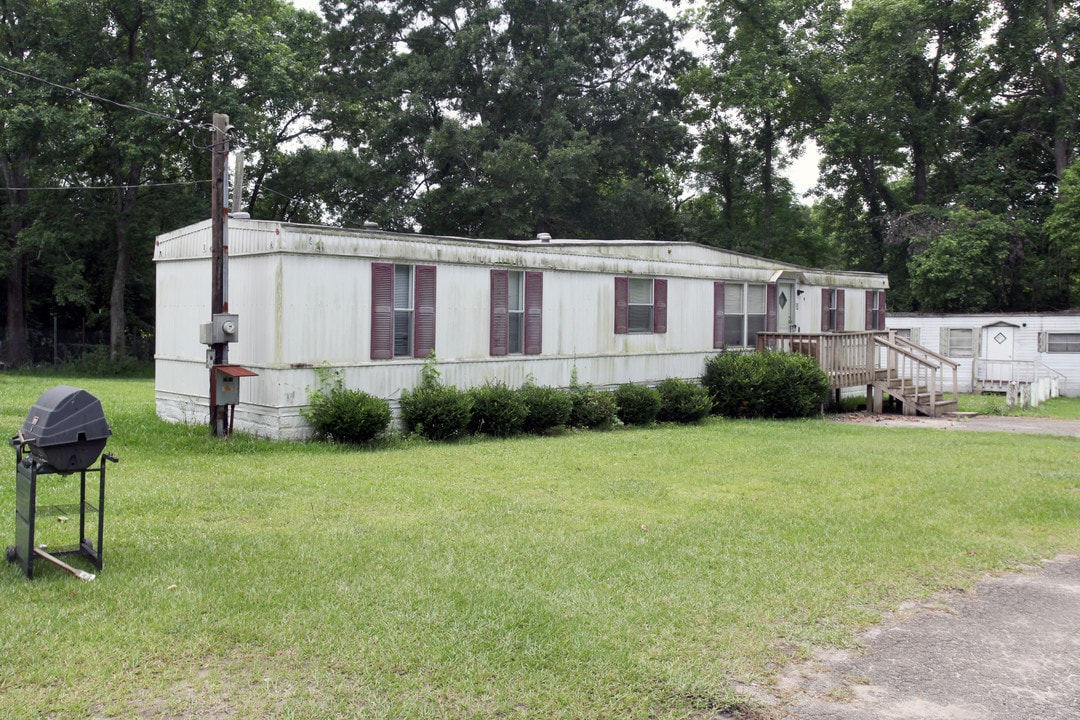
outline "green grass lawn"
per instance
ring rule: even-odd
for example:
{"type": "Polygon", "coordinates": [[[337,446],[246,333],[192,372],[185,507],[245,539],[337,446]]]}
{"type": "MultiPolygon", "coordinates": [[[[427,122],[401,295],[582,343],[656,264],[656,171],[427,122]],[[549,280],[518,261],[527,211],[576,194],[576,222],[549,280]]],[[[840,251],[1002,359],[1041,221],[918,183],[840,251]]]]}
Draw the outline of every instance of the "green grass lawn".
{"type": "Polygon", "coordinates": [[[1004,395],[998,394],[985,394],[979,395],[961,394],[959,398],[959,410],[964,411],[971,411],[989,415],[1013,415],[1075,420],[1080,418],[1080,397],[1066,398],[1062,397],[1049,399],[1036,407],[1023,410],[1008,409],[1004,395]]]}
{"type": "MultiPolygon", "coordinates": [[[[205,427],[166,426],[154,418],[152,382],[0,375],[0,425],[13,436],[37,396],[60,381],[86,388],[101,399],[114,433],[107,449],[121,459],[109,467],[103,572],[87,583],[41,562],[32,582],[14,565],[0,565],[0,601],[6,612],[0,667],[0,718],[103,718],[669,718],[706,717],[739,704],[735,682],[768,682],[780,666],[816,645],[849,646],[856,632],[902,602],[973,585],[980,576],[1080,549],[1080,475],[1075,438],[870,427],[826,421],[736,422],[713,419],[705,424],[442,445],[405,442],[378,451],[209,437],[205,427]]],[[[0,505],[9,519],[4,544],[14,543],[14,450],[7,475],[0,474],[0,505]]],[[[38,494],[70,492],[72,478],[46,477],[38,494]]],[[[69,529],[49,518],[38,518],[51,534],[69,529]]]]}

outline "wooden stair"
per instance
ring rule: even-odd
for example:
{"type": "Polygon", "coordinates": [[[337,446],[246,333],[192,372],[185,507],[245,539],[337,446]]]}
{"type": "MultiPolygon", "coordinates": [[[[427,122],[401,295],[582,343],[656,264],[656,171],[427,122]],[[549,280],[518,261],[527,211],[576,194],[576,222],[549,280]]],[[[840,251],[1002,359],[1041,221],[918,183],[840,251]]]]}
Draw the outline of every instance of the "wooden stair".
{"type": "Polygon", "coordinates": [[[928,349],[890,332],[887,338],[874,338],[879,350],[879,357],[884,356],[884,362],[878,362],[874,372],[875,410],[880,410],[881,398],[886,394],[901,403],[904,415],[921,415],[936,417],[958,411],[957,373],[958,363],[928,349]],[[951,390],[946,388],[946,376],[951,370],[951,390]]]}
{"type": "Polygon", "coordinates": [[[877,392],[886,394],[901,404],[904,415],[910,416],[919,415],[937,417],[956,412],[958,408],[958,402],[955,395],[936,392],[926,385],[915,385],[907,378],[887,376],[887,371],[878,371],[879,378],[875,379],[873,384],[877,392]]]}

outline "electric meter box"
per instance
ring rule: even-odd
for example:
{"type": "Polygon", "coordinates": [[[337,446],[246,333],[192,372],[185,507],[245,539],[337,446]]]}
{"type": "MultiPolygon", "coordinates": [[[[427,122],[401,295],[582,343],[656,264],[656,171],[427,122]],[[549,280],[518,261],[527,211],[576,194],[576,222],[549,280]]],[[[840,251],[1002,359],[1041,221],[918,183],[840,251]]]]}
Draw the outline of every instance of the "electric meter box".
{"type": "Polygon", "coordinates": [[[256,377],[257,373],[237,365],[218,365],[214,367],[215,399],[217,405],[235,405],[240,403],[239,395],[240,377],[256,377]]]}
{"type": "Polygon", "coordinates": [[[207,345],[212,345],[226,343],[237,342],[239,338],[238,329],[238,315],[229,313],[220,313],[212,315],[212,322],[200,325],[200,343],[207,345]]]}

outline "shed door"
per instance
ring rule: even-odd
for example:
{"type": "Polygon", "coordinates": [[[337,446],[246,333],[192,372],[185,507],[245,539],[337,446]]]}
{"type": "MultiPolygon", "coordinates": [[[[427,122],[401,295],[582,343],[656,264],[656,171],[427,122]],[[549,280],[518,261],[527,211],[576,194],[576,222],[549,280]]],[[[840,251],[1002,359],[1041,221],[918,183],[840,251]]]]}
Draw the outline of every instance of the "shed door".
{"type": "Polygon", "coordinates": [[[985,369],[983,376],[985,380],[999,382],[1010,382],[1013,378],[1014,340],[1016,327],[1008,325],[993,325],[982,328],[981,349],[981,356],[985,363],[985,369]]]}

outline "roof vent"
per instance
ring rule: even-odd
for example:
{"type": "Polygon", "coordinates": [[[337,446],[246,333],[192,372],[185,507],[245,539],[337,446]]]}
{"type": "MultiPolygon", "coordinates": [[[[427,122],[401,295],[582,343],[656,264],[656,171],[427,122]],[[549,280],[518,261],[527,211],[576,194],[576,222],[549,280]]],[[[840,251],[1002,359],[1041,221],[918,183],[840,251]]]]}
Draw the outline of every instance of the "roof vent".
{"type": "Polygon", "coordinates": [[[366,220],[363,224],[364,229],[372,230],[379,229],[378,223],[371,220],[366,220]]]}
{"type": "Polygon", "coordinates": [[[545,243],[549,243],[553,237],[548,233],[538,233],[537,238],[540,242],[545,243]]]}

